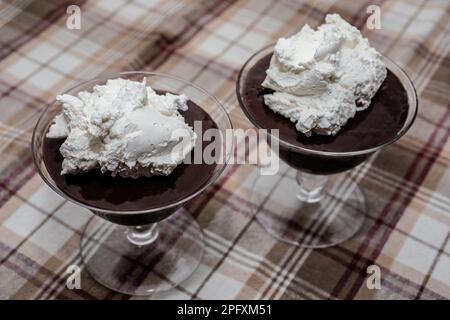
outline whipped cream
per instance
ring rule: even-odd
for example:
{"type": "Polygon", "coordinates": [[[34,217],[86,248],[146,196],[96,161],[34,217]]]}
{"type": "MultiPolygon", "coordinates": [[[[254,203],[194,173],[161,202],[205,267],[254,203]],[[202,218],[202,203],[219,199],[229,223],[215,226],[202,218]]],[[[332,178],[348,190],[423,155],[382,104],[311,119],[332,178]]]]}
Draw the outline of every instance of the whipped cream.
{"type": "Polygon", "coordinates": [[[146,81],[140,82],[118,78],[109,81],[104,85],[98,85],[93,88],[93,92],[82,91],[75,96],[65,94],[56,96],[56,100],[63,104],[62,112],[55,117],[47,134],[47,138],[66,138],[60,149],[63,158],[61,174],[74,174],[99,168],[103,173],[110,172],[114,176],[130,177],[135,178],[143,176],[164,175],[169,175],[194,147],[196,136],[192,128],[187,125],[178,111],[187,111],[187,97],[183,95],[175,95],[168,93],[159,96],[151,87],[145,85],[146,81]]]}
{"type": "Polygon", "coordinates": [[[313,30],[309,25],[305,25],[298,33],[288,38],[280,38],[275,46],[273,55],[262,86],[272,89],[276,92],[264,96],[265,103],[273,111],[280,114],[294,122],[297,130],[309,136],[314,132],[323,135],[335,135],[357,111],[362,111],[369,107],[371,100],[386,77],[387,71],[379,53],[371,47],[367,39],[362,37],[360,31],[345,21],[337,14],[328,14],[325,19],[326,23],[313,30]]]}

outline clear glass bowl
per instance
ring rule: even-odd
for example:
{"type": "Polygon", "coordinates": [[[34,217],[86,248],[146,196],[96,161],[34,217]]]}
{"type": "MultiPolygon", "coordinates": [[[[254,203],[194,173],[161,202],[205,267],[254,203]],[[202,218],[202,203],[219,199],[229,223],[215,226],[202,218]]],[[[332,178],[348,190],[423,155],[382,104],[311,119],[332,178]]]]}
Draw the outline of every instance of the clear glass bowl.
{"type": "MultiPolygon", "coordinates": [[[[81,255],[86,268],[92,277],[102,284],[111,289],[122,293],[136,295],[147,295],[167,290],[177,285],[193,273],[199,264],[204,253],[204,243],[202,230],[193,217],[183,207],[184,203],[200,194],[218,178],[225,168],[233,148],[232,141],[228,143],[223,139],[219,140],[220,156],[207,182],[184,197],[174,202],[145,210],[111,210],[90,205],[72,196],[61,189],[52,177],[45,163],[43,143],[54,116],[61,112],[62,104],[54,100],[43,111],[34,130],[31,144],[34,163],[42,179],[57,193],[66,199],[95,213],[86,226],[81,239],[81,255]]],[[[91,91],[95,85],[105,84],[108,79],[122,78],[141,82],[146,77],[147,84],[156,90],[166,91],[178,94],[186,94],[188,98],[199,106],[214,120],[222,137],[226,137],[225,131],[232,129],[231,121],[224,107],[216,98],[194,84],[172,76],[150,72],[124,72],[104,75],[78,84],[64,93],[75,95],[81,91],[91,91]]],[[[133,179],[129,178],[132,184],[133,179]]]]}
{"type": "MultiPolygon", "coordinates": [[[[345,152],[333,152],[316,150],[293,144],[274,134],[268,130],[268,140],[277,142],[279,155],[295,172],[281,173],[270,176],[259,176],[254,183],[252,201],[257,219],[267,232],[280,240],[297,246],[313,248],[327,247],[338,244],[350,238],[359,230],[363,223],[367,212],[367,205],[364,191],[347,175],[333,175],[351,170],[366,160],[377,151],[401,138],[409,129],[413,123],[417,113],[418,102],[414,86],[404,71],[390,59],[383,57],[384,64],[401,82],[407,93],[409,105],[408,113],[403,126],[390,140],[380,145],[375,145],[365,149],[345,152]],[[282,204],[283,210],[276,206],[277,201],[282,204]]],[[[266,129],[252,115],[245,103],[243,96],[244,84],[251,69],[259,61],[273,52],[274,43],[253,54],[243,66],[238,76],[236,87],[237,96],[241,109],[257,129],[266,129]]]]}

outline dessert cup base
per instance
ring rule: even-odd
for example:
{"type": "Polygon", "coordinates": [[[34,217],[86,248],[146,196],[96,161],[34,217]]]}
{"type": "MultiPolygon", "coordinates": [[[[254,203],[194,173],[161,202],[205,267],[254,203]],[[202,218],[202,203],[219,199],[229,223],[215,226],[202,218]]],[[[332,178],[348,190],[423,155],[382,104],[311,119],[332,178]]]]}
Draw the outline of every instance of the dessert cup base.
{"type": "Polygon", "coordinates": [[[198,267],[202,258],[204,250],[204,240],[202,230],[196,221],[184,208],[180,208],[177,212],[156,224],[156,236],[151,243],[144,245],[138,245],[129,241],[130,229],[126,226],[114,224],[95,216],[88,222],[82,235],[80,248],[82,259],[87,271],[96,281],[112,290],[129,295],[151,295],[166,291],[176,286],[189,277],[198,267]]]}
{"type": "Polygon", "coordinates": [[[296,180],[296,171],[290,168],[285,175],[258,176],[254,183],[252,195],[252,203],[256,204],[254,211],[256,219],[269,234],[281,241],[296,246],[310,248],[324,248],[336,245],[354,236],[363,224],[367,211],[366,199],[362,189],[345,174],[330,176],[324,188],[319,202],[309,203],[300,200],[298,196],[299,185],[296,180]]]}

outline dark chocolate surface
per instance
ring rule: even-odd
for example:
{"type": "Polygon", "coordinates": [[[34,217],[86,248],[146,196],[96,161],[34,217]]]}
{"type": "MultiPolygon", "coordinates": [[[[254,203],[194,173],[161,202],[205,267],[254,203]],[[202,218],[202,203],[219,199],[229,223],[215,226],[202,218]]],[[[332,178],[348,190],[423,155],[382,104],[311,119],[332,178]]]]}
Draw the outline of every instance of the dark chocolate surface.
{"type": "MultiPolygon", "coordinates": [[[[59,149],[65,139],[53,139],[45,138],[43,143],[45,164],[51,176],[59,188],[70,197],[82,203],[101,209],[123,211],[132,211],[153,209],[179,201],[195,192],[204,186],[209,180],[217,164],[181,164],[168,176],[162,176],[144,177],[136,179],[130,178],[113,177],[107,173],[103,174],[98,170],[72,175],[60,175],[63,158],[59,149]]],[[[182,113],[187,123],[192,126],[195,121],[202,121],[202,129],[218,128],[212,118],[199,106],[190,101],[188,111],[182,113]]],[[[200,143],[204,149],[208,142],[202,143],[199,136],[196,144],[200,143]]]]}
{"type": "Polygon", "coordinates": [[[345,152],[361,150],[381,145],[391,140],[403,126],[406,120],[409,106],[407,93],[400,81],[389,69],[385,80],[372,100],[368,109],[356,113],[355,117],[349,120],[335,136],[324,136],[313,133],[312,137],[307,137],[296,130],[295,125],[287,118],[275,113],[266,106],[263,99],[263,95],[271,92],[267,89],[260,86],[266,75],[265,71],[269,68],[271,53],[258,62],[250,69],[243,87],[243,101],[248,115],[261,127],[267,129],[279,129],[281,139],[291,144],[310,149],[333,152],[345,152]]]}

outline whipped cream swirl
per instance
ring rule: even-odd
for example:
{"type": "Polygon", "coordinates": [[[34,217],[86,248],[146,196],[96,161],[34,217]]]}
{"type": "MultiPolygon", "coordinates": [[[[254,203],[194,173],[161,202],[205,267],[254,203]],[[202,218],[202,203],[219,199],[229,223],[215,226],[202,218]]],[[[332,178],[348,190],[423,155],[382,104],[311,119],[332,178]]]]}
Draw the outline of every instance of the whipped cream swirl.
{"type": "Polygon", "coordinates": [[[264,96],[265,103],[269,108],[294,122],[297,130],[309,136],[314,132],[323,135],[335,135],[357,111],[364,110],[369,107],[371,100],[385,79],[387,71],[379,53],[371,47],[367,39],[363,38],[359,30],[352,26],[336,14],[328,14],[325,19],[326,23],[313,30],[309,25],[305,25],[298,33],[288,38],[280,38],[276,44],[269,68],[262,86],[272,89],[276,92],[264,96]]]}
{"type": "Polygon", "coordinates": [[[186,96],[167,93],[159,96],[151,87],[145,85],[146,81],[140,82],[118,78],[110,80],[104,85],[98,85],[94,87],[93,92],[82,91],[76,96],[64,94],[55,98],[63,104],[61,113],[55,117],[47,134],[47,138],[67,138],[59,149],[64,158],[61,174],[74,174],[99,168],[103,173],[108,172],[115,176],[138,178],[142,176],[169,175],[193,148],[196,140],[196,134],[185,122],[179,111],[184,111],[188,109],[186,96]]]}

